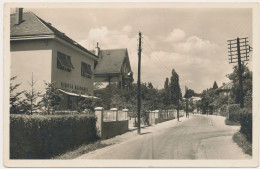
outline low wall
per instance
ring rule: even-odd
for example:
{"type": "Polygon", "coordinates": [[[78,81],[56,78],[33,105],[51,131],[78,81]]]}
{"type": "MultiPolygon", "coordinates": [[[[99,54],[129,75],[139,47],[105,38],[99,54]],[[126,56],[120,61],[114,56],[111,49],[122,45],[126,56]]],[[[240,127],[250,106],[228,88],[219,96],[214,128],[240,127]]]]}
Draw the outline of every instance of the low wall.
{"type": "Polygon", "coordinates": [[[128,118],[127,120],[128,114],[128,109],[123,109],[123,110],[119,112],[118,109],[114,108],[109,111],[106,111],[106,113],[104,113],[104,109],[102,107],[99,107],[95,108],[95,115],[97,118],[96,128],[97,128],[98,135],[101,139],[105,139],[113,137],[117,135],[122,134],[128,131],[128,118]]]}
{"type": "Polygon", "coordinates": [[[102,131],[102,137],[100,138],[105,139],[110,138],[115,136],[118,135],[122,134],[128,131],[128,120],[123,120],[125,121],[117,121],[103,122],[102,131]]]}

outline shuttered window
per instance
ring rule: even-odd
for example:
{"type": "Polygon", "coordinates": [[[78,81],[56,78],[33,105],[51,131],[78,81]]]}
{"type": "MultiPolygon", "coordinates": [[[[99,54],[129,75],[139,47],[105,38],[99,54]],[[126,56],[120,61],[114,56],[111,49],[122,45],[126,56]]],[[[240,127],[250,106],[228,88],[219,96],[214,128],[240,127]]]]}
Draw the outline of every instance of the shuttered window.
{"type": "Polygon", "coordinates": [[[58,52],[57,55],[57,68],[60,69],[70,72],[73,68],[74,70],[74,67],[71,62],[71,57],[60,52],[58,52]]]}
{"type": "Polygon", "coordinates": [[[81,75],[88,78],[91,78],[92,74],[93,74],[91,68],[91,66],[90,65],[83,62],[81,62],[81,75]]]}

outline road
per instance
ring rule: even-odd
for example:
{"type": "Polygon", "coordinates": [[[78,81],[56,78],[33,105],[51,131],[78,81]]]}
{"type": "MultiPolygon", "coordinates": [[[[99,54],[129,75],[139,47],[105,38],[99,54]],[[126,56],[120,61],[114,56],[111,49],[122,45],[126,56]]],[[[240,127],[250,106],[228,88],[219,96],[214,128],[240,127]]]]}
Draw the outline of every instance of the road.
{"type": "MultiPolygon", "coordinates": [[[[239,130],[239,126],[226,126],[224,123],[224,117],[217,116],[191,115],[190,118],[181,117],[181,122],[177,122],[177,119],[173,120],[142,129],[142,135],[137,135],[135,131],[131,133],[119,136],[125,138],[113,145],[83,155],[78,159],[246,159],[251,158],[251,156],[245,155],[239,147],[232,140],[232,135],[239,130]]],[[[113,143],[113,138],[109,141],[113,143]]]]}

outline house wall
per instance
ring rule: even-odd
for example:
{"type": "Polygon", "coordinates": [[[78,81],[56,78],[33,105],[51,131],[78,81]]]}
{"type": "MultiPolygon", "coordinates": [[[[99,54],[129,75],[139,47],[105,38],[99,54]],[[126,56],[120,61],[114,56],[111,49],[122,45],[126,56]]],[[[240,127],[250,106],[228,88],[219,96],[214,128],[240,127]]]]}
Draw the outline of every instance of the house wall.
{"type": "Polygon", "coordinates": [[[10,66],[11,77],[17,76],[16,80],[11,83],[16,84],[22,83],[17,89],[16,92],[25,90],[27,91],[31,90],[31,86],[29,84],[32,80],[32,71],[33,73],[33,80],[36,81],[35,85],[35,89],[40,92],[45,92],[45,86],[44,81],[49,82],[51,81],[51,63],[52,51],[48,40],[37,40],[32,41],[12,41],[11,44],[11,68],[10,66]]]}
{"type": "Polygon", "coordinates": [[[82,53],[76,50],[69,46],[64,44],[57,41],[53,41],[52,44],[52,81],[56,81],[56,87],[72,92],[80,94],[89,94],[93,95],[93,91],[94,75],[90,78],[85,77],[81,76],[81,62],[84,62],[90,65],[91,65],[92,72],[94,72],[94,59],[91,58],[85,54],[82,53]],[[71,61],[74,67],[70,72],[65,71],[57,68],[57,53],[58,51],[71,57],[71,61]],[[61,82],[70,84],[70,87],[65,87],[60,84],[63,83],[61,82]],[[87,89],[86,91],[79,89],[79,87],[86,87],[87,89]]]}

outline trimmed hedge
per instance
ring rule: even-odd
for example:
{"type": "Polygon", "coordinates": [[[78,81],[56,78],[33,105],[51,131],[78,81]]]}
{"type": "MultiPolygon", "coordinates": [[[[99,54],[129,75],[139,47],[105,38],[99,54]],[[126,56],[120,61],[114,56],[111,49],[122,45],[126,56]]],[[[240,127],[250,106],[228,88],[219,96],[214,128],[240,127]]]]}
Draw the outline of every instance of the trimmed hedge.
{"type": "Polygon", "coordinates": [[[35,115],[10,115],[10,159],[48,159],[52,157],[66,152],[66,151],[74,149],[80,145],[92,142],[98,139],[96,128],[96,118],[83,115],[63,115],[65,116],[57,115],[47,115],[43,116],[35,115]]]}
{"type": "Polygon", "coordinates": [[[241,109],[241,116],[240,123],[241,125],[240,132],[244,134],[249,142],[252,143],[252,109],[243,108],[245,109],[241,109]]]}
{"type": "Polygon", "coordinates": [[[235,122],[240,122],[240,105],[238,104],[233,104],[228,106],[229,120],[235,122]]]}

